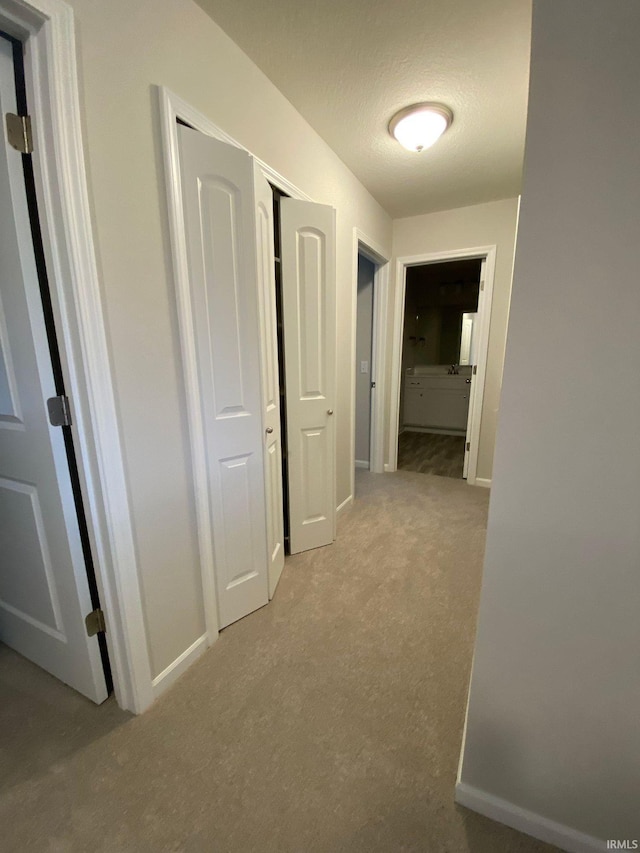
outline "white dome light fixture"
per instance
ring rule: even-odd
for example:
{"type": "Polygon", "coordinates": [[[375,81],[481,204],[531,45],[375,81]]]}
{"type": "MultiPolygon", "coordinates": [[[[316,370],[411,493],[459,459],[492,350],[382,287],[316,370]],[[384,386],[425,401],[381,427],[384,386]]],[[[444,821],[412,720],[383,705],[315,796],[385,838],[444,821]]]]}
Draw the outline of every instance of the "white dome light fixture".
{"type": "Polygon", "coordinates": [[[394,115],[389,124],[389,132],[405,149],[415,152],[420,152],[433,145],[448,128],[453,120],[453,114],[450,108],[443,104],[437,103],[421,103],[404,108],[394,115]]]}

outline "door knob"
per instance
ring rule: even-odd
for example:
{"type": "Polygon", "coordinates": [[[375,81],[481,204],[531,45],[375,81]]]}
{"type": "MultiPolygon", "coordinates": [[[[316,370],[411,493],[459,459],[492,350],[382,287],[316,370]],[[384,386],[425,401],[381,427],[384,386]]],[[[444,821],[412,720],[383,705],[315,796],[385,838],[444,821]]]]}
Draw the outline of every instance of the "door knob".
{"type": "Polygon", "coordinates": [[[266,429],[266,433],[268,434],[272,434],[274,430],[273,429],[272,427],[267,427],[266,429]]]}
{"type": "Polygon", "coordinates": [[[464,381],[466,381],[466,384],[471,384],[471,380],[472,379],[468,378],[464,381]]]}
{"type": "Polygon", "coordinates": [[[333,409],[328,409],[327,412],[328,415],[333,415],[333,409]]]}

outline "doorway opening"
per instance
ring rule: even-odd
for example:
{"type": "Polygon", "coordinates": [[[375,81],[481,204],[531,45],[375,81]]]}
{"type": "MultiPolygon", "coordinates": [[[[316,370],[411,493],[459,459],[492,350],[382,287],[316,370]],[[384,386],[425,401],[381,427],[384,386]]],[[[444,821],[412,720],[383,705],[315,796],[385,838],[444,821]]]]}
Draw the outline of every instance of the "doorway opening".
{"type": "Polygon", "coordinates": [[[373,376],[374,291],[376,267],[375,263],[359,251],[358,256],[357,291],[356,351],[355,431],[355,467],[370,470],[371,466],[372,426],[372,395],[376,386],[376,381],[373,376]]]}
{"type": "Polygon", "coordinates": [[[496,247],[488,246],[398,259],[394,328],[391,402],[390,471],[399,468],[463,479],[472,485],[485,483],[477,478],[479,444],[488,344],[496,247]]]}
{"type": "Polygon", "coordinates": [[[270,183],[273,196],[274,252],[275,276],[275,302],[280,411],[282,490],[282,505],[285,555],[290,555],[290,523],[289,500],[288,463],[287,418],[284,349],[284,328],[282,282],[281,235],[281,198],[290,196],[270,183]]]}
{"type": "Polygon", "coordinates": [[[479,258],[412,266],[407,271],[403,326],[403,338],[400,389],[400,425],[398,441],[398,469],[462,479],[465,475],[465,448],[473,367],[476,362],[477,336],[477,318],[482,262],[479,258]]]}
{"type": "Polygon", "coordinates": [[[351,489],[349,497],[339,505],[338,512],[350,504],[356,496],[355,472],[359,467],[374,473],[381,473],[386,470],[384,437],[386,416],[385,405],[385,357],[387,334],[386,325],[388,320],[387,301],[390,262],[383,246],[379,246],[357,228],[353,230],[352,348],[351,353],[352,408],[351,429],[351,449],[353,464],[351,470],[351,489]]]}

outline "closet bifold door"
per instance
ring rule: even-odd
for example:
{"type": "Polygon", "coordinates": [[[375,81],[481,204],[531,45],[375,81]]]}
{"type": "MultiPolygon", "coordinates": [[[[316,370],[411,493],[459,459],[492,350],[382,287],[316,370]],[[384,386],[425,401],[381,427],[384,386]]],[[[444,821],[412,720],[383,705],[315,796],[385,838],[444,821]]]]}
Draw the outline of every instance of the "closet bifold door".
{"type": "Polygon", "coordinates": [[[287,415],[290,545],[292,554],[329,544],[335,539],[336,507],[335,463],[336,307],[335,210],[330,207],[284,197],[281,202],[282,289],[287,415]]]}
{"type": "Polygon", "coordinates": [[[265,486],[265,451],[261,373],[261,342],[259,307],[255,179],[253,159],[246,152],[181,125],[179,131],[182,190],[189,269],[191,307],[207,461],[207,487],[213,537],[216,589],[220,629],[269,602],[265,486]]]}
{"type": "Polygon", "coordinates": [[[265,484],[269,597],[272,598],[284,567],[285,554],[284,537],[282,465],[282,441],[280,411],[280,384],[278,355],[274,236],[273,193],[259,166],[254,163],[255,185],[257,252],[257,279],[261,334],[262,388],[262,407],[264,436],[265,484]]]}

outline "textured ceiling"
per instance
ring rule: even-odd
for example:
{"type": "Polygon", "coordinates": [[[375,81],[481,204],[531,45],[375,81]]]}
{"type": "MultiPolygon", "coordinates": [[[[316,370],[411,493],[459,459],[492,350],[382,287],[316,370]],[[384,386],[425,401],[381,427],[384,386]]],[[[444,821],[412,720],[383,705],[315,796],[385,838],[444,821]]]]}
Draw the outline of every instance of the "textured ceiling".
{"type": "Polygon", "coordinates": [[[267,75],[393,217],[402,217],[516,196],[520,189],[527,102],[531,0],[295,0],[196,0],[267,75]],[[454,124],[434,147],[420,154],[407,152],[387,134],[388,121],[398,109],[424,99],[447,103],[454,112],[454,124]]]}

